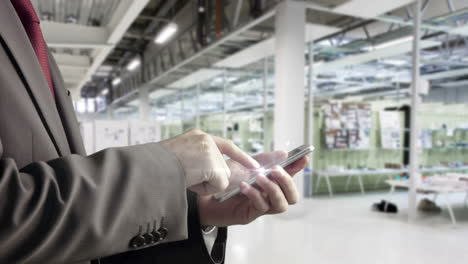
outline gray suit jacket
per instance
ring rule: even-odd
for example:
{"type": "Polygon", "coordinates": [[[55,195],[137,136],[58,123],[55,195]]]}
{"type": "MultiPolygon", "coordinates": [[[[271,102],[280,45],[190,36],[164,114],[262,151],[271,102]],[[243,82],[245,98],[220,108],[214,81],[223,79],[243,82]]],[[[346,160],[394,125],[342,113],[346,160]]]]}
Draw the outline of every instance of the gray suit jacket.
{"type": "MultiPolygon", "coordinates": [[[[71,101],[67,93],[55,62],[50,58],[56,97],[54,101],[28,38],[9,0],[0,0],[0,263],[88,263],[93,259],[101,258],[101,263],[212,263],[201,235],[197,212],[197,196],[185,191],[184,172],[175,156],[157,143],[129,147],[108,149],[86,157],[71,101]],[[130,241],[141,233],[146,233],[148,224],[158,221],[158,227],[163,216],[165,227],[168,231],[167,237],[159,243],[132,248],[130,241]]],[[[222,261],[226,232],[223,228],[215,246],[215,257],[222,261]]]]}

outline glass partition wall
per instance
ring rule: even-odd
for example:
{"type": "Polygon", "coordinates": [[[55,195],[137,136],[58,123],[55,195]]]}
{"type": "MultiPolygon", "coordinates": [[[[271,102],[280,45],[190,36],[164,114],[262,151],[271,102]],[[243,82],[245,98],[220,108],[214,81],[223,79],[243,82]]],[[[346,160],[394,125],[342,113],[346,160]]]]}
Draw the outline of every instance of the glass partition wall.
{"type": "Polygon", "coordinates": [[[251,154],[260,153],[271,148],[271,134],[272,116],[270,112],[273,102],[273,81],[271,74],[272,62],[266,59],[248,66],[241,70],[224,70],[212,77],[184,89],[174,91],[156,98],[153,103],[153,112],[163,125],[163,130],[170,130],[169,135],[173,135],[182,131],[186,131],[192,128],[198,128],[211,134],[226,137],[233,140],[240,147],[251,154]],[[267,141],[268,148],[264,146],[267,141]],[[264,77],[265,73],[269,75],[264,77]]]}
{"type": "MultiPolygon", "coordinates": [[[[345,194],[387,193],[395,183],[398,189],[408,189],[403,186],[409,182],[411,154],[411,115],[414,105],[411,99],[413,88],[414,62],[418,63],[422,82],[418,87],[418,105],[416,115],[420,131],[416,147],[422,181],[430,181],[431,176],[457,172],[467,172],[468,122],[466,103],[468,96],[465,91],[468,60],[466,35],[460,27],[465,24],[463,7],[453,11],[441,10],[432,2],[419,14],[423,17],[420,32],[420,40],[415,51],[414,14],[401,20],[412,6],[398,9],[369,21],[349,16],[341,15],[348,23],[336,23],[326,29],[331,32],[307,41],[304,53],[306,61],[303,69],[307,75],[304,81],[305,119],[305,143],[312,134],[314,150],[311,166],[307,169],[306,194],[312,197],[333,197],[345,194]],[[414,60],[417,52],[420,59],[414,60]]],[[[212,67],[210,74],[202,75],[195,81],[184,87],[172,88],[152,99],[152,117],[162,123],[163,138],[171,137],[196,127],[215,135],[227,137],[248,153],[254,154],[272,150],[275,100],[274,86],[275,76],[274,57],[268,55],[242,67],[232,68],[212,67]]],[[[307,8],[308,23],[307,27],[327,21],[316,21],[318,17],[332,14],[327,11],[307,8]]],[[[306,30],[306,35],[320,29],[306,30]]],[[[406,200],[400,204],[404,208],[408,205],[406,200]]]]}

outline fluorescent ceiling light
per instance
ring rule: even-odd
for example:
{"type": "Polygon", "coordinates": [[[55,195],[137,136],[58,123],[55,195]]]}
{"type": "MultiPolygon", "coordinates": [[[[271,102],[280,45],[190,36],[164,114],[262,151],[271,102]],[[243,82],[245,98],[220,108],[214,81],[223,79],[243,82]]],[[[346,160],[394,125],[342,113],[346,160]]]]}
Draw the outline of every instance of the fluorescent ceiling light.
{"type": "Polygon", "coordinates": [[[324,61],[321,61],[313,63],[313,68],[319,67],[323,65],[324,63],[324,61]]]}
{"type": "Polygon", "coordinates": [[[99,71],[98,71],[94,73],[95,76],[104,77],[108,76],[109,74],[109,72],[99,71]]]}
{"type": "Polygon", "coordinates": [[[107,95],[109,93],[109,89],[107,88],[103,90],[102,90],[101,94],[103,95],[107,95]]]}
{"type": "Polygon", "coordinates": [[[423,53],[422,56],[423,59],[427,59],[428,60],[438,58],[441,56],[440,53],[435,52],[433,53],[423,53]]]}
{"type": "Polygon", "coordinates": [[[325,40],[323,40],[319,42],[316,44],[317,46],[332,47],[332,43],[327,39],[325,40]]]}
{"type": "Polygon", "coordinates": [[[162,44],[166,42],[168,40],[177,32],[178,28],[177,24],[173,23],[175,22],[170,22],[162,29],[156,37],[154,41],[154,42],[158,44],[162,44]]]}
{"type": "Polygon", "coordinates": [[[412,41],[413,41],[414,37],[412,36],[408,36],[406,37],[400,38],[386,42],[382,43],[379,44],[374,46],[373,48],[376,50],[382,49],[394,46],[412,41]]]}
{"type": "Polygon", "coordinates": [[[127,70],[132,71],[133,71],[140,66],[141,62],[142,61],[138,58],[134,58],[127,66],[127,70]]]}
{"type": "Polygon", "coordinates": [[[383,63],[397,66],[402,66],[408,64],[408,62],[404,60],[392,59],[387,59],[382,61],[383,63]]]}
{"type": "Polygon", "coordinates": [[[115,86],[116,86],[121,83],[121,78],[119,77],[115,78],[114,78],[112,82],[112,85],[115,86]]]}

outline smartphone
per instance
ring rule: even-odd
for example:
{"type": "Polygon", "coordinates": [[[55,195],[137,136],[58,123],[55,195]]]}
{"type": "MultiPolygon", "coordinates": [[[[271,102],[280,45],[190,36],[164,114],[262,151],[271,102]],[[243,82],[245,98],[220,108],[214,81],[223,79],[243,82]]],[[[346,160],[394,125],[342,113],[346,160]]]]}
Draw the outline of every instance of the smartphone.
{"type": "MultiPolygon", "coordinates": [[[[288,156],[286,160],[275,165],[281,166],[283,168],[285,168],[296,161],[305,156],[311,153],[315,148],[311,145],[303,145],[288,152],[288,156]]],[[[241,193],[240,191],[240,187],[220,193],[214,196],[218,202],[222,202],[227,200],[241,193]]],[[[257,176],[255,176],[245,182],[252,186],[256,185],[257,176]]],[[[271,168],[274,166],[271,166],[262,173],[268,178],[271,173],[271,168]]]]}

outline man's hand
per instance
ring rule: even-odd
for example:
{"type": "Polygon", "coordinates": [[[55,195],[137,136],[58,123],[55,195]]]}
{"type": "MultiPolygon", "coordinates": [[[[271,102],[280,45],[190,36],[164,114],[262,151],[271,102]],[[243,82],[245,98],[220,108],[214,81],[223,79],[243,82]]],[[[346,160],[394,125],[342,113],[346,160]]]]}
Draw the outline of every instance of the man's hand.
{"type": "MultiPolygon", "coordinates": [[[[257,187],[252,187],[244,182],[250,174],[251,169],[246,168],[237,162],[233,161],[228,161],[228,165],[231,171],[231,186],[240,186],[242,194],[220,203],[215,200],[212,196],[201,196],[199,202],[199,207],[201,224],[207,226],[216,226],[220,227],[239,224],[248,224],[260,216],[267,214],[278,214],[286,211],[289,205],[296,204],[299,198],[298,192],[291,176],[303,169],[308,162],[308,158],[305,157],[286,167],[286,170],[278,166],[274,167],[270,179],[264,176],[257,176],[257,187]]],[[[287,153],[282,151],[274,151],[276,152],[264,153],[254,157],[262,166],[267,167],[273,164],[277,164],[281,161],[287,159],[287,153]]]]}
{"type": "Polygon", "coordinates": [[[185,172],[186,182],[186,187],[195,192],[201,195],[213,194],[225,190],[229,184],[229,179],[231,175],[231,171],[222,155],[224,154],[248,169],[254,169],[259,167],[258,162],[242,151],[234,144],[230,141],[225,139],[207,134],[199,130],[195,129],[181,135],[161,142],[162,146],[175,154],[179,160],[185,172]]]}

